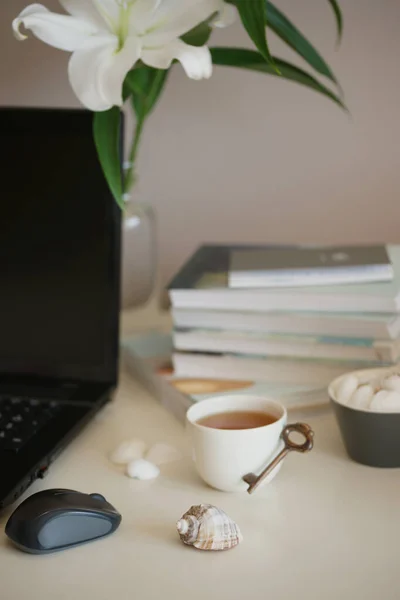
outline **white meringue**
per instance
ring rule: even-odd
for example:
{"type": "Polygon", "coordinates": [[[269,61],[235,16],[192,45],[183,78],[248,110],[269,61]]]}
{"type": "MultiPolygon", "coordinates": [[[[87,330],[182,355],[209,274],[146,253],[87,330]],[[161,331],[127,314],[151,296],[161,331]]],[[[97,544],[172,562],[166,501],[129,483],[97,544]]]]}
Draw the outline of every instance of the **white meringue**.
{"type": "Polygon", "coordinates": [[[123,465],[127,464],[135,459],[141,458],[144,456],[147,446],[147,445],[143,440],[137,439],[130,439],[132,440],[127,440],[118,445],[116,449],[110,454],[110,459],[114,464],[123,465]]]}
{"type": "Polygon", "coordinates": [[[358,387],[354,392],[351,397],[348,403],[350,407],[355,407],[363,409],[369,409],[371,401],[374,395],[374,390],[371,384],[363,384],[358,387]]]}
{"type": "Polygon", "coordinates": [[[371,401],[370,405],[370,409],[375,411],[388,412],[400,412],[400,393],[393,391],[382,389],[374,395],[371,401]]]}
{"type": "Polygon", "coordinates": [[[164,443],[157,443],[151,447],[145,456],[146,460],[147,460],[157,465],[160,465],[178,460],[182,457],[180,452],[174,447],[168,444],[164,443]]]}
{"type": "Polygon", "coordinates": [[[381,388],[381,377],[375,375],[372,379],[371,377],[371,373],[369,372],[364,373],[366,374],[358,374],[357,376],[359,384],[359,385],[370,384],[376,391],[381,388]]]}
{"type": "Polygon", "coordinates": [[[159,476],[160,472],[159,468],[150,461],[140,458],[130,462],[126,468],[126,473],[130,478],[142,480],[151,480],[156,478],[159,476]]]}
{"type": "Polygon", "coordinates": [[[342,379],[339,383],[336,389],[336,398],[338,402],[343,404],[347,404],[356,390],[358,386],[359,382],[358,378],[353,374],[349,374],[342,379]]]}
{"type": "Polygon", "coordinates": [[[393,374],[383,378],[383,379],[381,383],[381,387],[386,390],[390,390],[393,391],[400,392],[400,376],[397,374],[393,374]]]}

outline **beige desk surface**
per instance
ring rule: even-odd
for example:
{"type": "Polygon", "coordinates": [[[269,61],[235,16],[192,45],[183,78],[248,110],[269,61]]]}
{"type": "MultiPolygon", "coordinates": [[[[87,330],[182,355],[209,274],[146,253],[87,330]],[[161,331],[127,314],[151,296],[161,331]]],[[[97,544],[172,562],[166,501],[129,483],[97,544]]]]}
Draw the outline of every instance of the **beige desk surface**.
{"type": "MultiPolygon", "coordinates": [[[[53,465],[47,478],[31,487],[29,493],[52,487],[63,487],[104,494],[123,514],[121,528],[109,538],[71,550],[42,557],[23,554],[7,543],[4,533],[0,534],[0,600],[153,600],[160,599],[223,600],[227,599],[298,600],[400,600],[400,471],[367,468],[350,462],[345,455],[332,414],[327,412],[309,418],[316,434],[316,449],[308,456],[291,456],[274,482],[251,497],[246,494],[225,494],[206,487],[194,473],[184,439],[183,428],[126,374],[122,374],[121,385],[115,401],[100,414],[53,465]],[[239,523],[245,541],[234,550],[223,553],[204,553],[181,545],[175,529],[175,522],[190,505],[208,501],[219,506],[239,523]],[[163,467],[160,478],[152,482],[129,481],[106,457],[123,438],[140,436],[150,442],[165,441],[180,447],[185,454],[182,460],[163,467]]],[[[7,516],[2,516],[0,523],[2,530],[7,516]]],[[[126,326],[132,326],[135,320],[127,319],[126,326]]]]}

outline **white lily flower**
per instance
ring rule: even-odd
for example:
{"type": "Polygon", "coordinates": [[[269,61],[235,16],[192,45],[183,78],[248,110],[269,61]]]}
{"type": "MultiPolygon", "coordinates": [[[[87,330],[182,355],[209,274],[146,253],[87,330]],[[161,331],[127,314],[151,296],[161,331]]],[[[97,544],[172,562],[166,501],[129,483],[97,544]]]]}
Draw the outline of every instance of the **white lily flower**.
{"type": "Polygon", "coordinates": [[[235,6],[227,3],[223,2],[218,13],[214,18],[212,22],[213,27],[222,28],[232,25],[236,20],[238,14],[235,6]]]}
{"type": "Polygon", "coordinates": [[[183,42],[180,37],[215,13],[220,13],[223,22],[226,6],[224,0],[60,0],[61,4],[69,14],[55,14],[40,4],[32,4],[25,8],[13,22],[13,29],[17,39],[22,40],[27,38],[20,30],[21,25],[32,31],[37,38],[54,47],[73,53],[69,63],[69,77],[73,90],[84,105],[92,111],[104,111],[115,105],[122,106],[122,86],[127,73],[139,59],[151,67],[168,69],[175,58],[181,63],[187,75],[193,79],[209,78],[212,73],[212,61],[208,47],[194,47],[183,42]]]}

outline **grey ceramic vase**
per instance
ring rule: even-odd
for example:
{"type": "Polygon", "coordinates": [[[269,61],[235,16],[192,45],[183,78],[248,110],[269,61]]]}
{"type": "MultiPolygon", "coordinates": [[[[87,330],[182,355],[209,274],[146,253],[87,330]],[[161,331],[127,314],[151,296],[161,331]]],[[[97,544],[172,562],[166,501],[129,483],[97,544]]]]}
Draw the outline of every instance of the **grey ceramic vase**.
{"type": "Polygon", "coordinates": [[[126,199],[126,206],[123,220],[122,237],[122,256],[121,275],[122,279],[121,296],[121,308],[125,310],[139,307],[145,304],[150,297],[153,291],[156,277],[157,263],[156,221],[154,212],[150,205],[133,199],[126,199]]]}

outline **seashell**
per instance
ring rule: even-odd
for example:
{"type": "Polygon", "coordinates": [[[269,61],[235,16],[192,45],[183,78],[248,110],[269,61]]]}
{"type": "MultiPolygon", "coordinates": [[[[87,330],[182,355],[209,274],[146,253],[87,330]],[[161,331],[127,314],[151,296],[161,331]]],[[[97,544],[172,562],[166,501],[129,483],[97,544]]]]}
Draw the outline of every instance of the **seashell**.
{"type": "Polygon", "coordinates": [[[154,464],[144,459],[140,458],[130,462],[126,468],[126,474],[131,478],[141,480],[151,480],[156,478],[159,476],[160,472],[159,468],[154,464]]]}
{"type": "Polygon", "coordinates": [[[400,412],[400,393],[393,391],[385,390],[381,390],[375,394],[370,404],[370,409],[383,412],[400,412]]]}
{"type": "Polygon", "coordinates": [[[336,389],[336,398],[338,402],[343,404],[347,404],[357,388],[359,383],[358,378],[353,373],[344,377],[343,379],[338,385],[336,389]]]}
{"type": "Polygon", "coordinates": [[[123,465],[127,464],[135,459],[143,457],[146,450],[147,445],[143,440],[137,439],[131,439],[123,442],[114,450],[110,456],[111,461],[116,464],[123,465]]]}
{"type": "Polygon", "coordinates": [[[239,528],[235,522],[222,510],[210,504],[202,504],[191,507],[177,523],[177,529],[183,543],[194,546],[195,548],[203,550],[212,550],[216,551],[229,549],[235,547],[241,542],[243,538],[239,528]]]}
{"type": "Polygon", "coordinates": [[[400,393],[400,376],[397,374],[393,374],[384,378],[383,379],[381,383],[381,387],[386,390],[395,391],[400,393]]]}
{"type": "Polygon", "coordinates": [[[349,406],[364,409],[369,409],[371,401],[374,395],[374,388],[369,384],[365,384],[358,387],[354,392],[351,397],[349,401],[349,406]]]}
{"type": "Polygon", "coordinates": [[[145,456],[146,460],[147,460],[157,465],[160,465],[178,460],[182,457],[179,451],[174,447],[170,445],[163,443],[158,443],[152,446],[145,456]]]}

